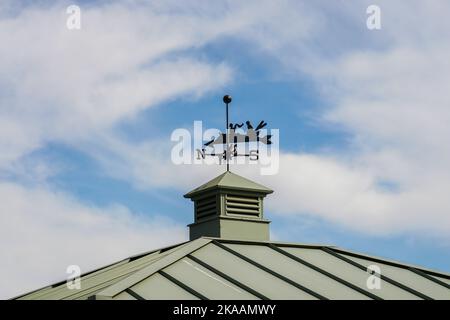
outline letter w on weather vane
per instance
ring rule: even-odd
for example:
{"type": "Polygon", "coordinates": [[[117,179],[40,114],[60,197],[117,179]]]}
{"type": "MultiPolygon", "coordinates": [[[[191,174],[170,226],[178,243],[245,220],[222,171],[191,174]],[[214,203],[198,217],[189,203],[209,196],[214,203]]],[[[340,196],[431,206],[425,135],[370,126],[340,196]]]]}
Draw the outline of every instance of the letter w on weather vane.
{"type": "Polygon", "coordinates": [[[244,131],[240,129],[244,126],[244,123],[229,123],[229,116],[228,111],[232,98],[230,95],[224,95],[223,100],[226,106],[226,133],[220,133],[218,137],[212,137],[212,139],[204,144],[204,146],[199,154],[204,158],[206,156],[215,156],[219,157],[219,161],[225,160],[227,165],[227,171],[229,171],[229,160],[235,157],[248,157],[253,159],[251,160],[259,160],[259,142],[268,145],[272,144],[271,139],[272,135],[267,134],[264,136],[261,135],[261,129],[265,128],[268,124],[263,120],[254,128],[250,121],[245,122],[247,131],[243,133],[236,132],[237,127],[241,131],[244,131]],[[251,150],[247,153],[242,154],[238,153],[238,144],[250,143],[251,141],[257,144],[257,150],[251,150]],[[224,151],[220,153],[216,153],[212,152],[208,154],[205,148],[212,148],[217,145],[224,145],[224,151]]]}

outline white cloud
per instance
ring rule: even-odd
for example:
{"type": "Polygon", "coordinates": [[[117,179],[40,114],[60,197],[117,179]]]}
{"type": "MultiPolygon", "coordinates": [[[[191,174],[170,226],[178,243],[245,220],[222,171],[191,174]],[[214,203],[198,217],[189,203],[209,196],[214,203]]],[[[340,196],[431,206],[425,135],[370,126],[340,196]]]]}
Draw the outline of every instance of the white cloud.
{"type": "Polygon", "coordinates": [[[186,228],[156,216],[156,212],[133,213],[118,205],[102,208],[84,205],[67,195],[44,188],[46,179],[55,169],[44,162],[26,163],[26,155],[51,141],[67,142],[75,146],[92,141],[104,142],[118,121],[135,116],[139,111],[184,94],[199,96],[229,82],[232,72],[231,68],[222,62],[214,63],[185,54],[181,51],[198,46],[240,25],[214,19],[214,26],[206,28],[212,22],[210,17],[200,14],[166,13],[156,14],[144,5],[118,4],[82,8],[82,31],[70,31],[65,28],[67,15],[63,4],[20,8],[11,2],[3,3],[0,18],[0,173],[12,173],[28,186],[0,181],[0,244],[3,257],[0,297],[5,298],[64,278],[66,265],[79,264],[84,271],[135,253],[185,239],[186,228]]]}
{"type": "Polygon", "coordinates": [[[143,252],[187,240],[186,227],[156,214],[151,218],[145,213],[133,213],[121,205],[112,205],[108,207],[99,207],[84,205],[66,194],[45,188],[26,188],[13,183],[0,183],[0,193],[2,197],[0,204],[0,249],[2,253],[0,298],[7,298],[65,279],[67,265],[79,265],[83,272],[117,261],[133,254],[143,252]]]}
{"type": "Polygon", "coordinates": [[[420,189],[393,191],[380,185],[378,178],[366,164],[353,164],[334,158],[325,156],[286,154],[281,157],[280,175],[264,180],[273,186],[276,192],[267,202],[267,207],[270,211],[285,215],[311,214],[342,225],[354,231],[375,235],[388,235],[410,232],[418,234],[424,234],[431,232],[445,238],[450,227],[450,218],[445,214],[450,208],[450,204],[445,199],[444,193],[437,188],[424,187],[420,189]]]}
{"type": "Polygon", "coordinates": [[[67,18],[63,4],[46,8],[30,7],[11,17],[0,19],[0,38],[2,42],[0,49],[0,83],[2,88],[0,92],[0,147],[2,151],[0,165],[4,165],[52,140],[79,141],[109,129],[117,122],[134,116],[143,109],[154,106],[163,101],[185,94],[197,96],[223,85],[229,81],[232,73],[231,69],[223,63],[213,63],[184,54],[182,50],[199,46],[232,28],[227,21],[217,21],[214,28],[205,28],[211,24],[210,17],[169,13],[157,15],[144,6],[112,4],[99,7],[82,8],[82,30],[67,30],[65,22],[67,18]]]}
{"type": "MultiPolygon", "coordinates": [[[[326,104],[316,116],[325,126],[335,126],[345,130],[353,137],[351,144],[342,149],[313,154],[282,154],[279,176],[258,177],[276,190],[273,200],[268,200],[268,207],[278,214],[291,215],[306,214],[315,215],[343,225],[352,230],[379,235],[406,233],[424,236],[435,236],[449,240],[450,229],[448,191],[450,187],[449,163],[450,157],[450,120],[450,97],[447,92],[447,85],[450,81],[449,44],[436,34],[446,34],[450,26],[445,14],[448,3],[440,0],[432,5],[415,2],[420,13],[412,15],[410,4],[381,2],[383,25],[382,31],[368,31],[365,27],[365,4],[357,5],[312,5],[307,8],[316,18],[321,16],[318,8],[328,15],[325,20],[319,19],[318,28],[306,29],[312,33],[302,38],[305,42],[294,41],[303,33],[279,32],[286,24],[267,21],[264,28],[249,28],[243,34],[284,64],[287,69],[309,75],[316,83],[326,104]],[[321,39],[323,46],[308,45],[315,39],[321,39]],[[342,20],[346,24],[337,24],[332,17],[342,20]]],[[[180,167],[175,168],[158,158],[143,160],[136,155],[148,154],[143,144],[132,151],[120,148],[116,152],[129,154],[122,159],[132,180],[148,187],[176,185],[184,190],[189,180],[193,186],[200,180],[208,180],[201,172],[211,175],[212,169],[200,170],[195,165],[190,171],[180,167]]],[[[295,15],[292,9],[286,16],[291,30],[302,30],[303,23],[288,18],[295,15]]],[[[243,167],[242,171],[251,176],[253,170],[243,167]]],[[[168,150],[160,151],[168,160],[168,150]]]]}
{"type": "MultiPolygon", "coordinates": [[[[364,159],[365,154],[355,156],[349,159],[329,154],[318,155],[295,153],[281,153],[280,158],[280,169],[277,175],[261,176],[257,166],[250,165],[246,166],[238,165],[232,166],[232,171],[261,183],[273,189],[275,193],[267,197],[265,207],[268,214],[288,217],[298,215],[315,216],[343,226],[352,231],[373,235],[382,236],[404,234],[413,234],[425,237],[435,237],[449,241],[450,217],[446,214],[450,209],[450,204],[447,199],[448,181],[445,177],[430,177],[430,173],[424,175],[431,180],[424,184],[404,183],[396,185],[394,177],[405,172],[410,173],[410,169],[400,163],[396,154],[373,155],[369,157],[370,162],[364,159]],[[393,186],[389,185],[393,179],[393,186]]],[[[108,157],[99,159],[107,170],[115,173],[115,177],[133,182],[137,188],[143,189],[176,187],[181,192],[186,192],[223,172],[225,166],[211,165],[174,165],[168,162],[170,149],[164,148],[155,153],[154,144],[144,144],[138,147],[122,146],[116,150],[117,154],[127,154],[119,159],[108,157]]]]}
{"type": "MultiPolygon", "coordinates": [[[[116,2],[95,6],[81,6],[82,30],[67,30],[66,25],[67,14],[65,10],[69,2],[43,6],[35,5],[23,8],[12,1],[6,1],[3,6],[5,13],[0,16],[0,88],[0,169],[7,169],[11,163],[51,141],[59,141],[76,145],[94,140],[97,135],[109,135],[113,126],[119,122],[135,117],[144,109],[157,106],[159,103],[186,95],[198,97],[206,92],[220,88],[230,82],[233,74],[233,68],[224,62],[207,61],[206,55],[193,55],[190,50],[200,48],[206,44],[232,36],[243,38],[252,43],[270,20],[277,25],[276,33],[281,30],[283,14],[288,13],[289,1],[283,1],[278,4],[258,1],[253,2],[227,1],[212,3],[197,1],[181,6],[176,1],[150,2],[138,1],[116,2]]],[[[302,19],[305,29],[297,40],[305,37],[312,18],[302,19]]],[[[292,13],[289,20],[298,20],[299,15],[292,13]]],[[[298,34],[298,29],[283,33],[289,35],[298,34]]]]}
{"type": "MultiPolygon", "coordinates": [[[[225,1],[219,4],[200,1],[181,6],[177,1],[148,2],[132,1],[81,6],[82,30],[70,32],[66,27],[66,8],[70,3],[24,5],[13,1],[2,1],[0,19],[0,172],[1,223],[0,244],[3,253],[1,297],[8,297],[64,278],[67,264],[79,264],[85,270],[136,252],[179,241],[183,238],[186,228],[159,218],[147,218],[118,205],[102,208],[85,205],[66,194],[45,187],[48,176],[55,173],[54,165],[28,155],[52,141],[62,142],[90,152],[99,159],[117,158],[117,163],[109,162],[108,169],[125,163],[130,164],[131,175],[139,187],[148,186],[147,182],[139,180],[137,167],[150,168],[153,177],[165,172],[168,176],[174,172],[154,165],[154,160],[149,156],[148,163],[136,152],[155,148],[155,145],[137,146],[121,141],[114,132],[114,127],[118,122],[135,117],[143,110],[183,95],[197,97],[228,84],[233,74],[232,67],[223,62],[211,62],[204,56],[194,56],[190,51],[218,39],[237,34],[273,16],[275,7],[270,1],[247,3],[225,1]],[[7,182],[3,177],[12,175],[21,182],[7,182]]],[[[153,186],[171,186],[173,182],[163,178],[153,182],[153,186]]],[[[180,174],[176,179],[188,186],[191,181],[180,174]]]]}
{"type": "MultiPolygon", "coordinates": [[[[446,14],[450,6],[444,0],[430,3],[379,1],[382,12],[382,31],[365,30],[365,9],[370,2],[328,2],[301,3],[297,1],[265,2],[194,2],[181,6],[175,1],[151,2],[127,2],[82,8],[82,31],[70,31],[65,28],[65,6],[30,7],[0,14],[0,169],[30,176],[32,180],[45,180],[46,166],[31,166],[32,173],[24,172],[23,157],[51,141],[68,142],[97,158],[110,175],[129,180],[139,188],[177,187],[184,191],[209,179],[222,168],[194,166],[188,169],[168,164],[169,150],[153,140],[138,145],[121,141],[113,129],[118,122],[135,117],[143,110],[185,94],[196,97],[230,83],[233,75],[233,67],[223,62],[213,62],[188,53],[216,40],[235,37],[245,41],[248,47],[280,61],[285,68],[279,72],[311,77],[315,82],[327,106],[316,117],[325,125],[339,126],[355,137],[351,145],[341,151],[332,150],[322,154],[282,154],[279,175],[267,177],[256,176],[252,168],[236,169],[274,188],[276,192],[267,203],[272,212],[284,215],[311,214],[344,225],[350,229],[382,235],[405,232],[437,235],[447,239],[450,232],[448,190],[450,190],[448,124],[450,116],[447,86],[450,80],[448,33],[450,28],[446,14]],[[395,185],[393,189],[383,187],[384,182],[395,185]]],[[[1,181],[0,187],[2,230],[2,245],[9,251],[3,272],[15,281],[0,295],[10,295],[62,278],[66,264],[90,256],[87,266],[102,264],[107,260],[126,255],[141,244],[160,239],[169,239],[183,231],[169,222],[151,221],[140,225],[141,218],[121,207],[97,208],[80,204],[69,196],[41,187],[31,188],[1,181]],[[99,246],[108,242],[112,250],[97,258],[99,246]],[[131,240],[123,241],[114,238],[118,233],[131,240]],[[36,278],[34,268],[43,276],[36,278]]],[[[0,8],[15,7],[10,0],[0,8]]]]}
{"type": "Polygon", "coordinates": [[[319,117],[325,125],[342,128],[353,136],[352,144],[343,149],[314,155],[302,154],[284,155],[281,164],[281,172],[274,185],[281,194],[272,207],[276,212],[295,214],[307,213],[323,217],[358,231],[382,235],[393,233],[410,232],[424,236],[437,236],[449,241],[450,221],[448,214],[450,207],[447,194],[450,189],[449,161],[450,157],[450,116],[448,86],[450,81],[449,44],[445,39],[450,25],[444,14],[450,9],[448,2],[438,0],[432,4],[420,2],[385,2],[380,2],[383,27],[381,31],[369,31],[364,29],[364,16],[360,6],[347,3],[346,13],[336,6],[330,6],[337,16],[343,15],[347,25],[353,26],[355,31],[344,33],[345,26],[332,30],[333,22],[326,22],[322,32],[314,36],[323,40],[324,46],[311,59],[310,48],[305,54],[303,47],[299,46],[288,52],[276,51],[271,52],[294,68],[312,76],[329,108],[323,108],[319,117]],[[339,54],[330,54],[325,59],[323,53],[332,51],[339,54]],[[384,183],[392,184],[395,188],[383,188],[384,183]],[[328,45],[328,40],[332,35],[337,38],[328,45]],[[284,181],[290,181],[289,188],[284,181]]]}

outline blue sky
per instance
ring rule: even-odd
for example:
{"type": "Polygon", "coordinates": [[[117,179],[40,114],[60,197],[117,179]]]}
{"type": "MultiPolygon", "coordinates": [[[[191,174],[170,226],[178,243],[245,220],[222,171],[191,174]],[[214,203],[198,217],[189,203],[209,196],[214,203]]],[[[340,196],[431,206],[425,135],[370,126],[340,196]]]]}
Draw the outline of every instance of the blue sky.
{"type": "Polygon", "coordinates": [[[275,3],[220,1],[214,2],[188,1],[182,6],[175,1],[77,2],[81,9],[82,30],[67,30],[65,10],[70,3],[45,1],[37,3],[6,1],[0,5],[0,177],[2,248],[9,252],[2,273],[19,285],[2,285],[2,298],[64,278],[67,264],[79,264],[84,271],[132,254],[187,239],[186,226],[193,218],[192,204],[181,195],[225,170],[217,166],[175,166],[170,162],[171,132],[178,128],[191,129],[195,120],[203,120],[206,127],[221,128],[224,121],[222,95],[232,94],[231,121],[266,120],[271,128],[280,129],[280,173],[266,177],[244,166],[235,170],[276,190],[266,201],[266,215],[271,221],[272,236],[280,241],[323,243],[450,272],[450,202],[447,197],[450,190],[448,108],[449,97],[445,85],[450,79],[450,68],[445,57],[450,53],[444,1],[426,7],[418,1],[413,11],[405,1],[378,1],[382,15],[382,29],[370,31],[366,26],[366,7],[374,1],[299,2],[286,0],[275,3]]]}

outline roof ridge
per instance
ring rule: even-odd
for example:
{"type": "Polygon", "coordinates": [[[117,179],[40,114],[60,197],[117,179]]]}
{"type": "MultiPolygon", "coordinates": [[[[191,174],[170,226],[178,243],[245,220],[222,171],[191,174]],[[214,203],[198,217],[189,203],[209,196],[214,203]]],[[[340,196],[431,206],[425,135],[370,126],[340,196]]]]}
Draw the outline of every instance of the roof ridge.
{"type": "Polygon", "coordinates": [[[442,277],[450,279],[450,273],[445,272],[440,270],[435,270],[424,267],[423,266],[391,259],[381,257],[377,256],[373,256],[369,254],[361,253],[346,249],[335,246],[332,246],[333,250],[339,253],[343,254],[347,254],[354,257],[371,260],[387,264],[393,266],[405,269],[412,268],[417,269],[424,272],[438,277],[442,277]]]}
{"type": "Polygon", "coordinates": [[[125,278],[95,294],[95,297],[101,299],[110,299],[131,286],[147,278],[160,270],[177,261],[194,251],[195,251],[211,242],[213,240],[202,238],[200,238],[175,248],[174,251],[140,270],[139,270],[125,278]]]}

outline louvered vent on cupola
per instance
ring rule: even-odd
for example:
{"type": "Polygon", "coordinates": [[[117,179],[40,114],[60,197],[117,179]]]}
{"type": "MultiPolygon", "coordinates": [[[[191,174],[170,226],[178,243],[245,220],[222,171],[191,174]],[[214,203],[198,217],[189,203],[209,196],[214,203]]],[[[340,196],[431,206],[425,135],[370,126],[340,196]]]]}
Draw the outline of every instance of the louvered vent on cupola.
{"type": "Polygon", "coordinates": [[[218,208],[218,199],[217,195],[214,195],[214,194],[209,196],[195,200],[195,220],[197,221],[202,219],[206,219],[212,216],[216,215],[218,208]]]}
{"type": "Polygon", "coordinates": [[[190,229],[190,238],[193,239],[204,236],[261,240],[269,240],[269,221],[263,218],[263,198],[273,191],[263,186],[228,171],[185,195],[186,198],[190,198],[194,203],[194,223],[189,225],[190,229]]]}
{"type": "Polygon", "coordinates": [[[233,215],[233,214],[238,215],[255,217],[259,217],[261,213],[261,201],[262,201],[261,197],[255,196],[246,196],[234,194],[225,194],[225,200],[226,214],[233,215]]]}

